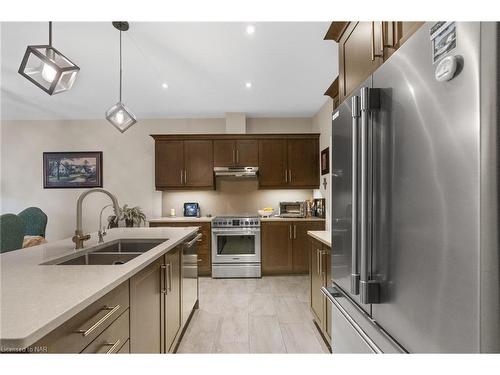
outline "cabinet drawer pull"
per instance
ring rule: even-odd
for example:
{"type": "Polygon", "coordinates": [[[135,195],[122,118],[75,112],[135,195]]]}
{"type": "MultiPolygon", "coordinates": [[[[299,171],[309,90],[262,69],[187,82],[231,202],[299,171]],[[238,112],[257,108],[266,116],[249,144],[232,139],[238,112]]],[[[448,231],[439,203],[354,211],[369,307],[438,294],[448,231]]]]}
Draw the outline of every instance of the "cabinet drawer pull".
{"type": "Polygon", "coordinates": [[[107,354],[111,354],[116,352],[115,350],[117,349],[120,344],[120,340],[119,339],[114,343],[106,343],[102,345],[105,346],[111,346],[109,350],[105,353],[107,354]]]}
{"type": "Polygon", "coordinates": [[[119,305],[117,305],[113,307],[105,307],[100,311],[109,310],[107,314],[106,314],[94,324],[89,328],[86,330],[77,330],[76,333],[81,333],[85,338],[89,335],[94,331],[113,315],[116,311],[117,311],[122,307],[119,305]]]}

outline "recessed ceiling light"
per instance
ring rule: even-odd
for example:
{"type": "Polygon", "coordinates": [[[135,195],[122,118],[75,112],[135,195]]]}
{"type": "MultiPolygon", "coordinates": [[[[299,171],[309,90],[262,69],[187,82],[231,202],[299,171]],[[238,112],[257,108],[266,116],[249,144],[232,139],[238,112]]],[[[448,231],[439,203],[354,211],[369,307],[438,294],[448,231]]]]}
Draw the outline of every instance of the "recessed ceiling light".
{"type": "Polygon", "coordinates": [[[252,83],[250,82],[246,82],[245,85],[246,88],[249,89],[252,87],[252,83]]]}
{"type": "Polygon", "coordinates": [[[256,29],[254,25],[247,25],[246,28],[246,33],[249,35],[253,35],[255,33],[256,29]]]}
{"type": "Polygon", "coordinates": [[[168,89],[168,84],[166,83],[162,83],[162,88],[164,89],[168,89]]]}

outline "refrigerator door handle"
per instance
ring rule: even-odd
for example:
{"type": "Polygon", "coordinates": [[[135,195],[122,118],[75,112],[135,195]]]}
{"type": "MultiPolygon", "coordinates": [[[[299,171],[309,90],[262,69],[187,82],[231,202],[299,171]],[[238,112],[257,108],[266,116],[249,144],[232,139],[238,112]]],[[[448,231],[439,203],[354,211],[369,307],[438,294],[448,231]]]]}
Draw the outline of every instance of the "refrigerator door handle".
{"type": "Polygon", "coordinates": [[[352,176],[352,198],[351,211],[352,209],[351,218],[351,232],[352,236],[351,241],[351,258],[352,262],[351,267],[351,292],[354,296],[359,294],[359,288],[360,276],[358,266],[358,233],[357,229],[358,217],[358,198],[357,194],[358,188],[358,123],[360,115],[359,104],[359,97],[354,95],[351,99],[352,117],[352,166],[351,170],[352,176]]]}
{"type": "Polygon", "coordinates": [[[370,280],[369,269],[369,246],[372,247],[368,237],[369,229],[369,213],[368,206],[370,203],[368,199],[370,192],[369,182],[368,153],[368,146],[369,120],[370,112],[379,105],[379,91],[376,89],[371,89],[364,86],[361,90],[361,203],[361,226],[360,230],[361,234],[360,245],[360,299],[361,303],[366,304],[379,303],[379,283],[375,280],[370,280]]]}

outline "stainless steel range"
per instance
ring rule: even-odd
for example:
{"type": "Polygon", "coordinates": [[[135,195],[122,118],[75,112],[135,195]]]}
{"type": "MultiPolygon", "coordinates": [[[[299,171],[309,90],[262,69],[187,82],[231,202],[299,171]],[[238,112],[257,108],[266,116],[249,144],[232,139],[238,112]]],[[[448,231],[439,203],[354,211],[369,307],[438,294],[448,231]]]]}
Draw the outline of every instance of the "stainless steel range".
{"type": "Polygon", "coordinates": [[[261,257],[260,234],[260,219],[256,216],[218,216],[213,219],[212,224],[212,277],[217,278],[256,278],[261,277],[261,257]]]}

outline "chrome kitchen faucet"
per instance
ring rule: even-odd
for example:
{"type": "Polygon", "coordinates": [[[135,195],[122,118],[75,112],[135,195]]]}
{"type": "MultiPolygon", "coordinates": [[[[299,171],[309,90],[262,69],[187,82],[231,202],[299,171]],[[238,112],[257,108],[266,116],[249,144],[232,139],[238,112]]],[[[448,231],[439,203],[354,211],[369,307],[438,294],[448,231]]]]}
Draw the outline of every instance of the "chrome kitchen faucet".
{"type": "Polygon", "coordinates": [[[83,243],[91,238],[90,234],[83,234],[82,221],[82,204],[85,197],[91,193],[96,192],[100,192],[105,194],[109,196],[112,201],[115,213],[118,218],[120,214],[120,208],[117,199],[113,194],[106,190],[101,188],[95,188],[86,191],[80,195],[77,201],[76,226],[75,234],[72,239],[75,244],[75,249],[79,249],[83,248],[83,243]]]}

